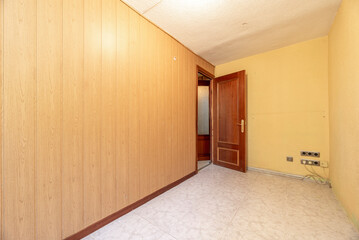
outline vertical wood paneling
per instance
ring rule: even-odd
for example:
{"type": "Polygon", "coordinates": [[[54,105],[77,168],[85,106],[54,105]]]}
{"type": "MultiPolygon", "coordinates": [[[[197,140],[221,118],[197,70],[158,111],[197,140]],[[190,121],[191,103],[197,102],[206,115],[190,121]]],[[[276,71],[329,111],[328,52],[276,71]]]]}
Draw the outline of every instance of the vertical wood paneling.
{"type": "Polygon", "coordinates": [[[87,226],[95,222],[101,218],[101,130],[101,95],[102,47],[102,0],[85,0],[84,3],[84,141],[84,225],[87,226]]]}
{"type": "Polygon", "coordinates": [[[4,83],[4,121],[3,158],[4,156],[3,170],[3,216],[4,220],[3,229],[3,239],[10,240],[25,239],[35,239],[35,202],[34,198],[35,192],[34,176],[35,140],[35,120],[36,106],[35,102],[36,84],[36,1],[32,0],[26,1],[13,0],[15,1],[5,1],[4,6],[6,10],[4,14],[4,34],[5,38],[4,45],[4,79],[7,79],[4,83]]]}
{"type": "Polygon", "coordinates": [[[178,76],[179,92],[179,106],[178,110],[179,130],[178,140],[179,146],[179,160],[178,158],[179,164],[179,177],[184,176],[185,172],[185,162],[187,161],[185,151],[186,153],[187,149],[185,149],[186,142],[185,135],[186,124],[185,103],[186,98],[188,97],[186,92],[185,91],[185,71],[185,57],[184,53],[185,49],[183,46],[179,46],[178,57],[179,71],[178,76]]]}
{"type": "Polygon", "coordinates": [[[84,46],[83,31],[84,8],[82,0],[77,1],[67,0],[63,0],[63,127],[62,178],[62,233],[64,238],[80,230],[84,227],[84,223],[83,178],[83,89],[84,55],[83,50],[84,46]]]}
{"type": "Polygon", "coordinates": [[[140,39],[146,39],[146,41],[140,41],[140,82],[138,86],[140,90],[139,101],[139,111],[140,115],[139,119],[140,131],[140,150],[139,148],[140,156],[140,196],[141,198],[149,194],[149,171],[150,163],[152,163],[151,147],[152,141],[150,141],[150,112],[151,104],[149,94],[149,88],[153,88],[149,83],[151,80],[151,68],[150,66],[153,61],[150,57],[149,52],[145,49],[149,49],[151,47],[150,43],[151,43],[149,32],[149,22],[142,18],[140,20],[140,39]]]}
{"type": "Polygon", "coordinates": [[[36,178],[35,187],[36,193],[35,197],[36,203],[36,235],[35,239],[61,239],[61,206],[61,149],[62,125],[61,118],[62,100],[62,0],[46,1],[48,0],[37,0],[37,93],[36,138],[36,178]]]}
{"type": "Polygon", "coordinates": [[[102,0],[102,90],[101,137],[101,193],[102,217],[105,217],[112,213],[116,210],[116,146],[116,75],[117,38],[116,0],[102,0]]]}
{"type": "Polygon", "coordinates": [[[0,122],[0,240],[3,239],[3,233],[2,229],[3,221],[3,213],[2,209],[3,195],[3,188],[2,190],[3,182],[2,166],[3,160],[3,79],[4,81],[3,74],[3,60],[4,48],[3,44],[4,34],[3,36],[4,31],[4,27],[3,23],[4,17],[4,1],[0,1],[0,109],[1,113],[0,122]]]}
{"type": "Polygon", "coordinates": [[[116,104],[117,112],[116,139],[116,160],[117,158],[116,167],[117,197],[117,209],[120,209],[124,207],[128,204],[128,195],[129,187],[128,182],[129,150],[129,78],[129,8],[121,2],[118,2],[117,11],[117,100],[116,104]]]}
{"type": "Polygon", "coordinates": [[[164,81],[165,95],[165,124],[162,125],[165,130],[166,135],[165,136],[163,149],[165,153],[165,170],[166,168],[165,181],[167,183],[173,181],[172,169],[172,165],[174,165],[174,161],[172,157],[172,138],[173,140],[172,131],[172,124],[173,120],[172,115],[172,104],[173,100],[172,95],[172,85],[173,87],[172,78],[172,63],[173,59],[172,50],[172,39],[166,35],[164,37],[165,45],[164,43],[165,49],[164,47],[165,54],[164,69],[165,77],[164,81]]]}
{"type": "Polygon", "coordinates": [[[47,1],[43,0],[8,0],[0,2],[0,80],[2,116],[0,145],[2,150],[0,158],[0,182],[2,186],[0,206],[1,239],[60,239],[69,236],[190,173],[195,171],[196,64],[213,73],[214,67],[199,58],[172,38],[127,7],[123,2],[115,0],[82,0],[78,1],[60,0],[47,1]]]}
{"type": "MultiPolygon", "coordinates": [[[[193,53],[189,53],[190,55],[190,66],[189,73],[190,77],[189,84],[190,105],[188,110],[189,112],[190,119],[189,132],[192,134],[189,134],[190,152],[190,159],[194,158],[195,160],[197,157],[196,153],[197,129],[197,121],[196,123],[197,117],[196,118],[197,112],[197,104],[196,100],[197,96],[197,81],[197,76],[196,57],[193,53]]],[[[190,167],[190,169],[195,170],[196,170],[197,165],[196,161],[189,161],[190,167]]]]}
{"type": "Polygon", "coordinates": [[[159,49],[157,48],[157,44],[158,40],[156,36],[156,31],[157,27],[150,23],[149,24],[149,35],[150,47],[151,51],[147,51],[149,56],[149,60],[150,66],[149,65],[150,75],[149,82],[147,91],[149,95],[149,101],[150,105],[149,110],[149,144],[150,148],[149,150],[150,158],[147,164],[149,173],[149,194],[157,190],[158,182],[158,167],[159,161],[157,152],[158,140],[159,140],[157,127],[158,115],[158,110],[157,99],[158,91],[157,87],[158,75],[157,61],[156,60],[159,53],[159,49]]]}
{"type": "Polygon", "coordinates": [[[191,135],[190,128],[191,122],[190,111],[190,104],[192,104],[191,99],[191,94],[190,81],[195,81],[195,80],[191,78],[189,62],[189,52],[185,50],[185,60],[184,77],[183,79],[184,83],[186,96],[185,101],[185,113],[186,115],[185,119],[186,123],[185,128],[184,142],[185,146],[184,145],[185,151],[185,172],[184,174],[186,175],[192,172],[191,166],[189,161],[193,158],[192,157],[190,150],[190,138],[189,136],[191,135]]]}
{"type": "Polygon", "coordinates": [[[128,90],[129,92],[129,162],[129,203],[132,203],[138,200],[140,196],[140,157],[139,153],[141,148],[139,140],[140,140],[139,112],[140,112],[139,104],[140,74],[139,75],[140,67],[139,63],[140,61],[140,40],[139,36],[140,18],[138,14],[133,11],[130,11],[129,16],[129,54],[130,58],[129,65],[129,80],[128,78],[129,86],[128,90]]]}
{"type": "Polygon", "coordinates": [[[158,166],[158,174],[159,188],[165,187],[166,183],[166,171],[167,173],[166,164],[166,142],[166,136],[165,125],[170,124],[166,120],[165,116],[166,102],[166,96],[165,81],[169,80],[165,78],[166,66],[165,43],[165,34],[164,36],[160,29],[156,29],[156,34],[158,39],[156,43],[157,43],[157,48],[159,52],[158,57],[157,55],[156,62],[157,66],[156,71],[158,74],[158,82],[157,84],[158,90],[157,94],[158,98],[157,102],[158,108],[158,121],[156,121],[157,126],[158,130],[158,143],[157,147],[159,163],[158,166]]]}
{"type": "Polygon", "coordinates": [[[178,74],[179,70],[178,63],[179,59],[177,42],[175,40],[171,40],[173,61],[172,59],[172,77],[171,75],[172,83],[172,105],[171,109],[172,113],[172,124],[171,128],[172,142],[171,148],[172,152],[172,170],[171,181],[175,181],[179,179],[180,173],[179,174],[180,169],[179,152],[178,130],[179,120],[179,83],[178,74]]]}

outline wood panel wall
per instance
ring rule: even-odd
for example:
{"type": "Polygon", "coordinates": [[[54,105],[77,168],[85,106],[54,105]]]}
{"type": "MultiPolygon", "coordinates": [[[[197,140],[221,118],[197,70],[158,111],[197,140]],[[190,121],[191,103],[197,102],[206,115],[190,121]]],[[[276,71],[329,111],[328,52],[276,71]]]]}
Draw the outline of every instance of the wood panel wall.
{"type": "Polygon", "coordinates": [[[2,117],[0,126],[1,138],[0,170],[1,196],[1,238],[5,240],[50,239],[63,239],[167,185],[195,171],[196,113],[196,64],[213,73],[214,67],[196,55],[120,1],[114,0],[26,0],[1,0],[0,43],[0,84],[2,117]]]}
{"type": "MultiPolygon", "coordinates": [[[[2,239],[2,217],[3,213],[2,208],[3,195],[2,182],[3,177],[2,174],[2,162],[3,164],[2,157],[3,153],[2,148],[3,144],[2,143],[3,130],[2,132],[3,127],[2,123],[3,109],[3,104],[2,97],[0,97],[0,109],[1,113],[0,132],[0,191],[0,239],[2,239]]],[[[3,33],[4,7],[4,1],[0,0],[0,96],[2,96],[3,88],[3,53],[4,55],[3,48],[3,33]]]]}

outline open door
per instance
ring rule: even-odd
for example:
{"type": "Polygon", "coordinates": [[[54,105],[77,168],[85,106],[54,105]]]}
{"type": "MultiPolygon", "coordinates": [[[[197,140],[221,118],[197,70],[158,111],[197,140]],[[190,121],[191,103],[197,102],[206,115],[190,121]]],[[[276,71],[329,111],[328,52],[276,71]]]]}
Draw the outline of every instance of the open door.
{"type": "Polygon", "coordinates": [[[241,71],[214,79],[213,86],[213,108],[214,140],[213,163],[225,167],[243,172],[246,172],[246,88],[245,71],[241,71]]]}

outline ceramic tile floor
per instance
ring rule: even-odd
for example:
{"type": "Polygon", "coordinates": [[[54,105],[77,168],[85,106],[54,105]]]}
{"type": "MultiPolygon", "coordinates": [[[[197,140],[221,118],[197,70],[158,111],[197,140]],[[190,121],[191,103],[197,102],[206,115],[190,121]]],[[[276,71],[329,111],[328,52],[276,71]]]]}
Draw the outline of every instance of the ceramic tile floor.
{"type": "Polygon", "coordinates": [[[315,183],[286,177],[276,176],[250,171],[245,174],[217,166],[211,165],[202,170],[195,176],[144,205],[95,232],[86,238],[86,240],[125,240],[129,239],[134,240],[140,239],[153,240],[253,240],[269,239],[274,240],[280,239],[291,240],[359,240],[359,233],[350,222],[329,188],[315,183]]]}
{"type": "Polygon", "coordinates": [[[204,161],[198,161],[198,170],[199,170],[209,165],[211,162],[210,160],[206,160],[204,161]]]}

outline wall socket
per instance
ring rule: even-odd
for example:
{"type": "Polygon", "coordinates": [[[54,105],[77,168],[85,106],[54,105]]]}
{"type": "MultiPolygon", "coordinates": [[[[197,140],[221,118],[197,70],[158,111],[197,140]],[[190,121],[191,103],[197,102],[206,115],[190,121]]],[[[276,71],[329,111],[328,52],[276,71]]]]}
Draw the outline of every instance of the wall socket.
{"type": "Polygon", "coordinates": [[[293,162],[293,157],[289,156],[287,156],[286,160],[289,162],[293,162]]]}
{"type": "Polygon", "coordinates": [[[317,160],[313,160],[301,159],[301,164],[305,165],[320,166],[321,166],[321,162],[317,160]]]}
{"type": "Polygon", "coordinates": [[[300,151],[300,155],[303,156],[315,157],[319,158],[320,156],[320,152],[316,152],[304,151],[300,151]]]}

